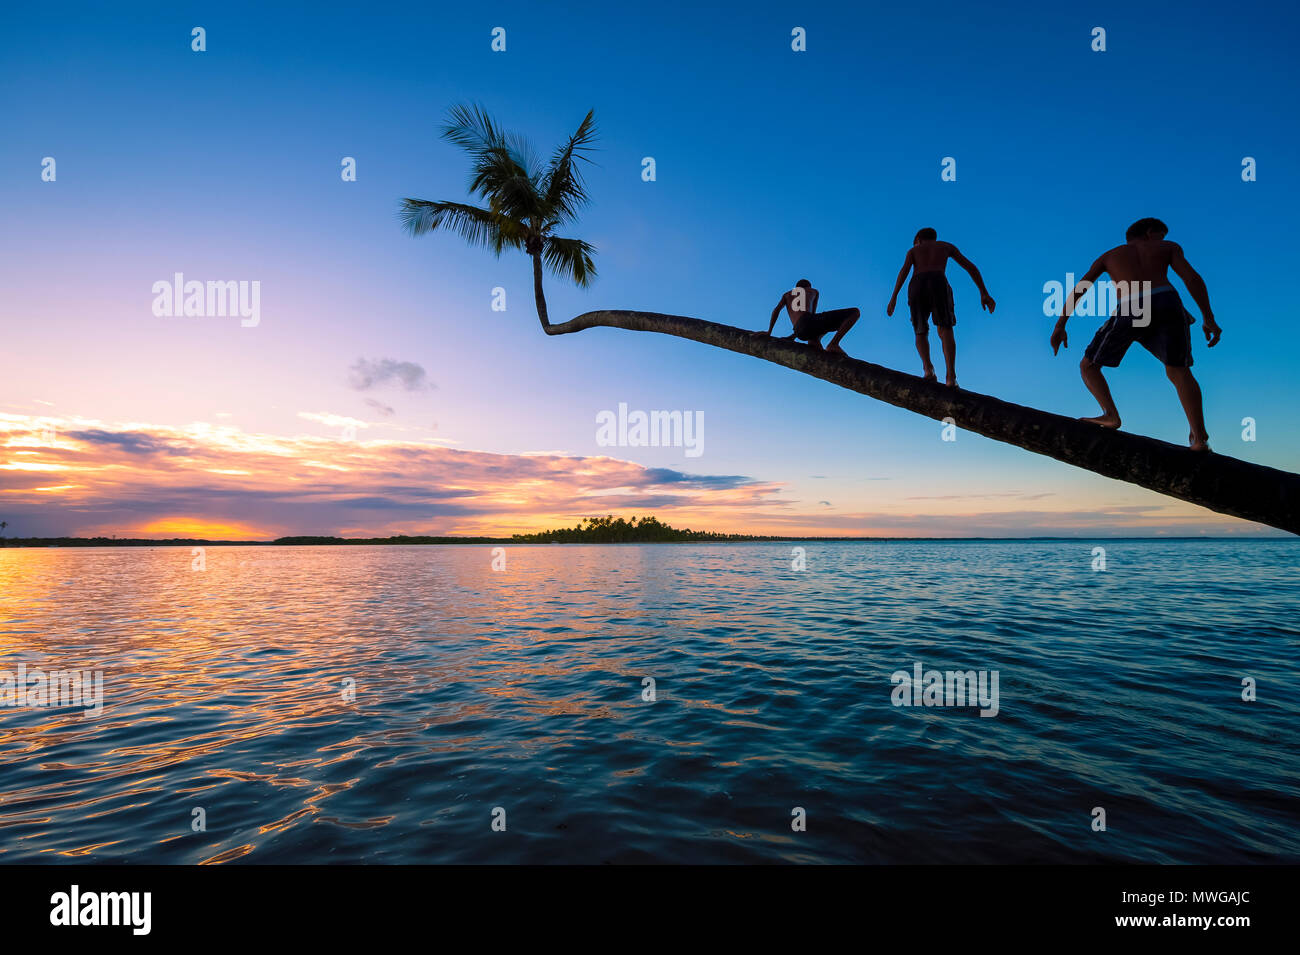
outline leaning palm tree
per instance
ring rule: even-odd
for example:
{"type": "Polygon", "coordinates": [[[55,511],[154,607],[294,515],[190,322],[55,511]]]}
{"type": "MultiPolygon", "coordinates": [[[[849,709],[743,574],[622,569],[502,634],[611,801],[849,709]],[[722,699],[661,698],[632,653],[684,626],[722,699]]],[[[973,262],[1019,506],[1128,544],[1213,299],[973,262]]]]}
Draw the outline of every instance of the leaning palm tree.
{"type": "Polygon", "coordinates": [[[757,337],[744,329],[691,317],[630,310],[596,310],[547,328],[548,335],[568,334],[599,326],[671,335],[763,359],[916,413],[1100,474],[1227,514],[1300,534],[1300,475],[1212,452],[1196,451],[1145,436],[1100,428],[1096,425],[966,390],[953,388],[879,365],[776,338],[757,337]]]}
{"type": "Polygon", "coordinates": [[[453,201],[434,201],[410,198],[402,199],[399,216],[406,230],[416,237],[441,229],[455,231],[470,244],[486,246],[499,256],[506,248],[523,249],[532,259],[536,309],[544,330],[551,331],[543,289],[543,262],[555,274],[587,288],[595,274],[592,246],[583,240],[559,237],[555,230],[571,225],[588,198],[580,164],[588,161],[596,136],[594,113],[589,111],[574,134],[544,163],[538,161],[526,140],[506,132],[478,105],[460,105],[451,109],[441,135],[467,152],[471,160],[470,194],[486,203],[482,206],[453,201]]]}
{"type": "Polygon", "coordinates": [[[521,248],[532,257],[537,311],[546,334],[559,336],[599,326],[666,334],[749,355],[799,371],[905,409],[1088,470],[1215,510],[1300,534],[1300,475],[1209,452],[1199,452],[1142,436],[1099,428],[1089,423],[935,383],[885,367],[697,318],[631,310],[596,310],[556,325],[550,324],[542,289],[542,263],[585,288],[594,275],[591,246],[579,240],[556,237],[553,230],[571,223],[588,198],[579,167],[594,142],[594,119],[589,112],[576,133],[541,166],[523,140],[505,133],[480,107],[453,108],[442,135],[471,154],[470,192],[486,201],[486,208],[454,202],[404,199],[400,217],[414,236],[449,227],[471,243],[487,246],[499,255],[505,248],[521,248]]]}

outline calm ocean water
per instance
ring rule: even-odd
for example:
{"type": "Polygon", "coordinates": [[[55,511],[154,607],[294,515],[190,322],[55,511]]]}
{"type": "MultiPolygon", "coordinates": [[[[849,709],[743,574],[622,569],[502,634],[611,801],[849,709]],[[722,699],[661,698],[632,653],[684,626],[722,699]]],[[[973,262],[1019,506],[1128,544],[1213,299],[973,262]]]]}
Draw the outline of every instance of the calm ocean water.
{"type": "Polygon", "coordinates": [[[68,706],[0,708],[0,862],[117,861],[158,862],[1231,862],[1300,861],[1299,541],[805,543],[806,571],[792,571],[792,544],[507,547],[505,571],[493,571],[490,546],[207,548],[205,570],[193,570],[189,548],[0,549],[0,671],[102,670],[103,713],[68,706]],[[893,706],[891,673],[923,669],[997,671],[997,716],[966,707],[893,706]],[[1093,571],[1093,547],[1106,547],[1106,571],[1093,571]],[[1257,701],[1242,701],[1244,677],[1257,681],[1257,701]],[[1105,809],[1106,832],[1092,830],[1094,807],[1105,809]],[[806,832],[791,829],[796,806],[806,814],[806,832]]]}

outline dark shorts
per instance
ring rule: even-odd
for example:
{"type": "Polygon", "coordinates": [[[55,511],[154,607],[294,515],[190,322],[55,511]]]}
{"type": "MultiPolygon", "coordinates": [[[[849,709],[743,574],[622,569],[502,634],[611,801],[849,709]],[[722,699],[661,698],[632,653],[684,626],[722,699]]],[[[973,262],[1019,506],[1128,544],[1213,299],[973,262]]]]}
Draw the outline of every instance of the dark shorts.
{"type": "Polygon", "coordinates": [[[1143,315],[1139,317],[1131,314],[1135,307],[1121,303],[1114,314],[1101,326],[1083,356],[1096,365],[1118,367],[1131,344],[1136,342],[1169,367],[1187,368],[1192,366],[1191,336],[1190,328],[1195,319],[1184,307],[1176,290],[1166,286],[1154,290],[1149,297],[1141,300],[1143,315]]]}
{"type": "Polygon", "coordinates": [[[928,319],[932,314],[936,327],[952,327],[956,324],[952,290],[943,272],[931,271],[915,273],[908,286],[908,301],[915,333],[919,335],[928,334],[929,326],[928,319]]]}
{"type": "Polygon", "coordinates": [[[830,332],[837,330],[852,314],[853,309],[847,308],[805,315],[800,319],[794,329],[795,337],[801,340],[809,342],[820,339],[830,332]]]}

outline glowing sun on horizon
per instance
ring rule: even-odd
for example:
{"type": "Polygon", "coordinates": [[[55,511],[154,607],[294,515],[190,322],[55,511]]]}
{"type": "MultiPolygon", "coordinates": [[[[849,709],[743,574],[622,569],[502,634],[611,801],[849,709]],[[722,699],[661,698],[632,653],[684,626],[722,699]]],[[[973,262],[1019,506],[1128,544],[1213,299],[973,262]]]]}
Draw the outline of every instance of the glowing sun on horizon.
{"type": "Polygon", "coordinates": [[[181,517],[175,517],[156,520],[138,529],[138,533],[146,535],[163,535],[168,537],[209,539],[258,540],[268,536],[264,532],[246,525],[234,523],[221,523],[181,517]]]}

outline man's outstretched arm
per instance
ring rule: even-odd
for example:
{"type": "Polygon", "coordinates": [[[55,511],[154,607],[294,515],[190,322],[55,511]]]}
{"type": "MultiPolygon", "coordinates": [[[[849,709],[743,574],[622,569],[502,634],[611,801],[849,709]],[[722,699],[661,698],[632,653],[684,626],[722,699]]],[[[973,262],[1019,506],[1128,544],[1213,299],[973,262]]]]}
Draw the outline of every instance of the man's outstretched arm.
{"type": "Polygon", "coordinates": [[[769,327],[765,332],[760,330],[753,333],[754,335],[763,336],[771,336],[772,332],[779,317],[779,315],[786,302],[786,296],[790,293],[786,293],[777,304],[772,311],[770,318],[769,327]]]}
{"type": "Polygon", "coordinates": [[[951,258],[955,261],[970,274],[981,295],[981,305],[991,313],[995,310],[995,303],[986,288],[981,275],[976,266],[959,252],[956,247],[950,244],[951,258]]]}
{"type": "Polygon", "coordinates": [[[1061,316],[1055,326],[1050,339],[1054,355],[1058,353],[1059,348],[1063,345],[1068,348],[1068,338],[1066,332],[1066,322],[1076,306],[1078,299],[1085,295],[1099,276],[1105,271],[1104,256],[1095,261],[1073,289],[1067,295],[1064,302],[1061,316]]]}
{"type": "Polygon", "coordinates": [[[897,277],[895,288],[887,306],[886,312],[887,316],[892,316],[895,309],[897,296],[913,265],[913,251],[909,249],[905,258],[905,261],[897,277]]]}
{"type": "Polygon", "coordinates": [[[1170,265],[1183,281],[1201,311],[1203,328],[1209,348],[1215,346],[1220,339],[1222,331],[1215,320],[1209,303],[1207,286],[1200,274],[1188,263],[1180,246],[1171,242],[1172,250],[1170,265]]]}

